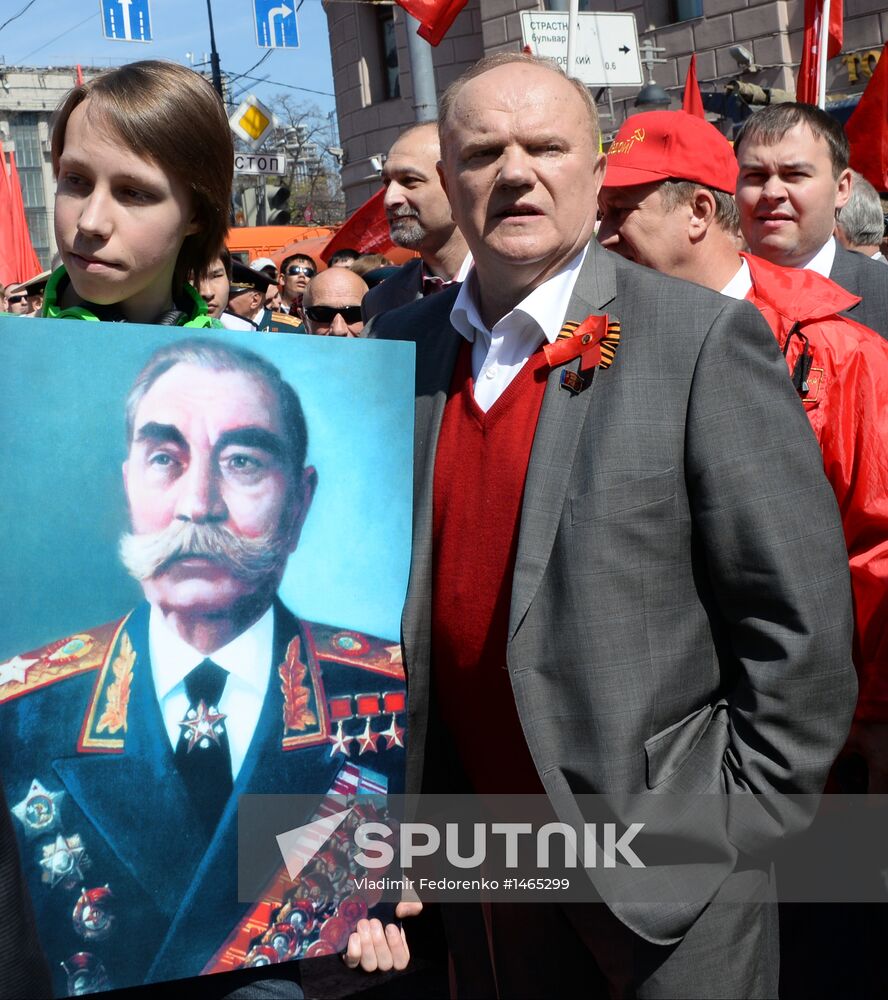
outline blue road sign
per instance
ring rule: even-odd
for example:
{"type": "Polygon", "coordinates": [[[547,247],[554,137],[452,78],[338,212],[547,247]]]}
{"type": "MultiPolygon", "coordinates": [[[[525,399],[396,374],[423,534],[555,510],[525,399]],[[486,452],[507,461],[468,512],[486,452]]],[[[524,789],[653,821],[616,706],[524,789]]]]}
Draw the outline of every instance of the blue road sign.
{"type": "Polygon", "coordinates": [[[253,0],[257,45],[263,47],[297,48],[299,44],[299,38],[296,11],[297,0],[253,0]]]}
{"type": "Polygon", "coordinates": [[[128,41],[148,42],[152,41],[149,0],[100,0],[104,36],[108,39],[128,41]]]}

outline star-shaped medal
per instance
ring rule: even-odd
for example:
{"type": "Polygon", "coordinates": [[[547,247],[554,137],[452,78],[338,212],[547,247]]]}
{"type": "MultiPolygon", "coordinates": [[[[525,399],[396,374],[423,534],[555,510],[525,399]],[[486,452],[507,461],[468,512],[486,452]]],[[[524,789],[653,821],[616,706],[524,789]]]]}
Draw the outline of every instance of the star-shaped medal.
{"type": "Polygon", "coordinates": [[[395,747],[404,747],[403,740],[405,729],[397,724],[395,713],[392,713],[390,726],[379,734],[387,740],[387,749],[391,749],[395,747]]]}
{"type": "Polygon", "coordinates": [[[212,743],[221,745],[220,738],[224,731],[222,723],[227,716],[212,707],[206,705],[205,701],[201,700],[195,709],[189,709],[185,719],[179,722],[179,726],[184,730],[184,734],[187,741],[187,753],[191,753],[195,746],[205,749],[212,743]]]}
{"type": "Polygon", "coordinates": [[[66,888],[71,888],[84,878],[84,870],[89,864],[79,834],[66,838],[60,832],[54,842],[43,847],[43,856],[39,863],[43,869],[42,880],[49,883],[51,888],[61,883],[66,888]]]}
{"type": "Polygon", "coordinates": [[[32,665],[39,661],[36,659],[24,659],[20,656],[16,656],[0,665],[0,686],[13,682],[24,683],[27,671],[32,665]]]}
{"type": "Polygon", "coordinates": [[[330,757],[334,757],[338,753],[342,753],[345,757],[350,757],[350,751],[347,745],[355,738],[345,734],[343,728],[343,721],[339,720],[336,731],[330,738],[333,745],[331,750],[330,757]]]}
{"type": "Polygon", "coordinates": [[[359,755],[369,752],[377,752],[377,745],[380,735],[371,729],[371,720],[367,717],[364,731],[357,737],[359,748],[359,755]]]}
{"type": "Polygon", "coordinates": [[[22,823],[29,838],[52,831],[59,826],[59,803],[66,793],[63,791],[49,792],[36,777],[32,782],[25,798],[11,808],[12,813],[22,823]]]}

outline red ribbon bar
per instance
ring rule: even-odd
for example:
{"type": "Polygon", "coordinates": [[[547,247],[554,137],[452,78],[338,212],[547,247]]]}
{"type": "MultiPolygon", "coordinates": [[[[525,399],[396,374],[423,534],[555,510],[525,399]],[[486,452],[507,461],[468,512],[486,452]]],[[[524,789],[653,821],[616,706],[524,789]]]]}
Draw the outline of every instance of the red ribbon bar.
{"type": "Polygon", "coordinates": [[[608,331],[608,315],[589,315],[571,337],[559,338],[553,343],[544,346],[544,352],[549,366],[553,368],[577,357],[582,357],[580,369],[584,371],[597,366],[601,360],[601,343],[608,331]]]}
{"type": "Polygon", "coordinates": [[[346,697],[330,698],[329,703],[330,715],[333,720],[343,719],[347,719],[352,717],[351,697],[346,697]]]}
{"type": "Polygon", "coordinates": [[[404,692],[388,692],[383,694],[383,709],[384,713],[403,713],[406,709],[406,696],[404,692]]]}
{"type": "Polygon", "coordinates": [[[379,714],[379,694],[369,694],[367,695],[360,695],[356,696],[357,714],[360,717],[374,716],[379,714]]]}

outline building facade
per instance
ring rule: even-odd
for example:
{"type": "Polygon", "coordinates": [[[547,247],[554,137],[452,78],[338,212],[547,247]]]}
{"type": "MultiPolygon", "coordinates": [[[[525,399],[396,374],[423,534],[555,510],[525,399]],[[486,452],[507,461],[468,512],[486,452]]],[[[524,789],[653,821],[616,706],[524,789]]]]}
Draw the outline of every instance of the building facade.
{"type": "MultiPolygon", "coordinates": [[[[698,79],[710,117],[730,136],[733,123],[746,113],[747,100],[767,101],[773,91],[795,92],[795,74],[801,57],[804,0],[580,0],[580,12],[633,12],[641,48],[657,49],[644,73],[645,82],[654,81],[670,98],[670,107],[679,109],[691,54],[696,54],[698,79]],[[744,85],[745,101],[729,96],[726,89],[734,81],[744,85]]],[[[340,141],[343,150],[342,185],[350,213],[378,188],[380,160],[402,129],[415,120],[404,11],[388,2],[346,4],[324,1],[329,27],[340,141]]],[[[432,51],[438,94],[468,66],[485,54],[522,49],[521,10],[566,9],[566,0],[469,0],[440,45],[432,51]]],[[[827,65],[827,92],[834,101],[855,97],[865,87],[888,33],[888,9],[884,0],[845,0],[844,52],[827,65]]],[[[616,88],[597,97],[606,141],[634,110],[640,88],[616,88]]]]}
{"type": "Polygon", "coordinates": [[[21,185],[24,207],[33,246],[44,269],[49,268],[56,249],[54,234],[53,208],[55,185],[52,173],[50,142],[50,122],[53,112],[65,95],[78,81],[78,72],[85,81],[98,73],[98,69],[77,67],[37,68],[4,66],[0,67],[0,139],[6,153],[14,152],[21,185]]]}

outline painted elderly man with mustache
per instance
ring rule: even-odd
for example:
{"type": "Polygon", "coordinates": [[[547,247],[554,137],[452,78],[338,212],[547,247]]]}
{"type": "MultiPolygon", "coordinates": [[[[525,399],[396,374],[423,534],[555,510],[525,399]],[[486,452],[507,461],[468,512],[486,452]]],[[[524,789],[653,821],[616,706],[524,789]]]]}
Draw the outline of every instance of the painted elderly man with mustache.
{"type": "MultiPolygon", "coordinates": [[[[297,619],[276,596],[287,561],[296,546],[316,488],[317,470],[306,465],[307,429],[299,399],[274,366],[256,354],[207,340],[185,340],[157,350],[135,380],[126,403],[128,453],[122,469],[132,528],[120,541],[121,560],[142,586],[146,601],[122,619],[8,660],[0,677],[1,771],[20,836],[21,859],[59,995],[230,970],[347,948],[349,965],[404,967],[408,951],[398,927],[362,922],[350,941],[343,921],[367,915],[354,898],[348,914],[336,913],[333,887],[348,870],[348,857],[334,852],[300,887],[271,878],[264,897],[249,904],[237,900],[237,797],[249,793],[401,790],[404,749],[404,687],[398,643],[297,619]]],[[[292,965],[279,978],[293,978],[292,965]]]]}

